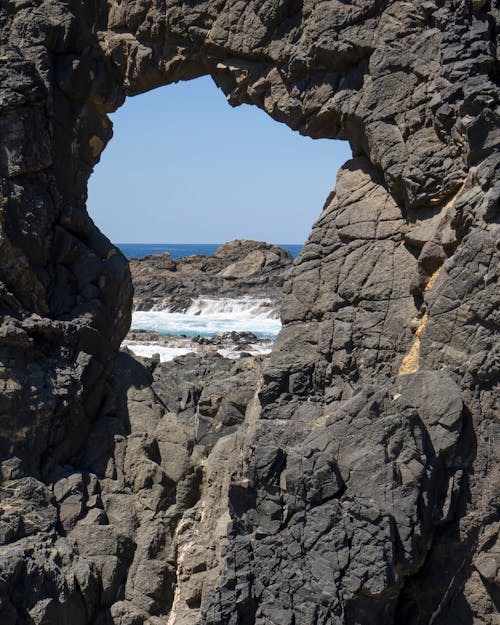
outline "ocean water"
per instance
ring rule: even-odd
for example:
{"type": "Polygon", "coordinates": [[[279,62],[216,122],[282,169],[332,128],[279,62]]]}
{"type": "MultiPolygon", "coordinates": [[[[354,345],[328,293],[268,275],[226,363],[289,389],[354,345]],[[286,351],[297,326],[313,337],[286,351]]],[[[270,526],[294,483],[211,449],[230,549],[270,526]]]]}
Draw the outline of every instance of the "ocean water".
{"type": "MultiPolygon", "coordinates": [[[[167,309],[146,311],[134,310],[132,318],[132,329],[140,329],[152,331],[162,335],[184,335],[188,337],[200,336],[211,337],[223,332],[251,332],[261,339],[275,339],[281,328],[281,321],[272,308],[272,302],[265,299],[247,297],[238,299],[224,298],[198,298],[185,313],[173,312],[167,309]]],[[[116,244],[127,258],[141,258],[147,255],[169,252],[173,259],[196,254],[212,255],[221,244],[121,244],[116,244]]],[[[157,344],[139,345],[135,344],[132,348],[138,355],[148,355],[158,351],[165,360],[192,351],[192,346],[163,347],[157,344]]],[[[286,244],[281,246],[288,249],[294,258],[299,254],[302,244],[286,244]]]]}
{"type": "MultiPolygon", "coordinates": [[[[142,243],[114,243],[127,258],[142,258],[147,255],[168,252],[175,259],[196,254],[213,255],[216,250],[221,244],[217,243],[211,244],[164,244],[142,243]]],[[[293,259],[297,256],[304,245],[298,244],[280,244],[280,246],[291,252],[293,259]]]]}
{"type": "Polygon", "coordinates": [[[123,347],[127,347],[129,349],[137,356],[146,358],[150,358],[155,354],[159,354],[161,362],[167,362],[184,355],[197,351],[195,347],[166,347],[158,343],[150,342],[145,342],[141,343],[125,340],[122,344],[123,347]]]}
{"type": "MultiPolygon", "coordinates": [[[[159,342],[149,341],[139,342],[135,341],[125,340],[122,345],[128,348],[138,356],[149,358],[158,353],[161,362],[167,362],[184,355],[203,351],[201,346],[193,342],[186,343],[186,340],[179,337],[179,344],[175,345],[175,338],[168,345],[164,345],[159,342]]],[[[256,356],[269,354],[271,351],[271,342],[260,344],[255,344],[245,345],[243,351],[256,356]]],[[[216,350],[222,357],[235,359],[239,357],[242,351],[241,347],[235,345],[231,348],[220,348],[216,350]]],[[[214,351],[212,347],[210,351],[214,351]]]]}
{"type": "Polygon", "coordinates": [[[195,300],[185,313],[172,312],[168,310],[134,311],[132,318],[132,328],[153,331],[163,335],[179,335],[212,337],[219,333],[228,332],[253,332],[258,338],[267,339],[274,339],[281,328],[281,321],[273,310],[271,301],[266,299],[252,298],[248,297],[239,299],[225,298],[216,299],[202,298],[195,300]]]}

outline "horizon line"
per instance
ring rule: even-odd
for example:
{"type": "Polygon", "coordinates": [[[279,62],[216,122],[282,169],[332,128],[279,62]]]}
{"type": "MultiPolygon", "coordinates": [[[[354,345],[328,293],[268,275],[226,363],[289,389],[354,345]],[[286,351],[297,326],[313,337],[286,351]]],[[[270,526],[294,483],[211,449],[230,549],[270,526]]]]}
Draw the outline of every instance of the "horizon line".
{"type": "MultiPolygon", "coordinates": [[[[243,239],[231,239],[230,241],[222,242],[200,243],[199,242],[193,243],[184,242],[182,243],[169,243],[163,242],[159,243],[153,242],[112,242],[113,245],[223,245],[232,241],[239,240],[243,239]]],[[[274,245],[303,245],[306,243],[274,243],[267,241],[258,241],[255,239],[244,239],[247,240],[252,240],[252,241],[268,243],[274,245]]]]}

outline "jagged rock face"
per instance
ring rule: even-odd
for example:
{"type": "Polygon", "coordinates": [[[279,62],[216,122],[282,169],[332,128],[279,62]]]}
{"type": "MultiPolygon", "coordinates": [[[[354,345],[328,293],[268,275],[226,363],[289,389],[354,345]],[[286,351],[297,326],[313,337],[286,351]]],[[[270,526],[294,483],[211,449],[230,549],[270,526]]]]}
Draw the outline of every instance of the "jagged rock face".
{"type": "Polygon", "coordinates": [[[1,414],[0,619],[2,623],[228,624],[495,623],[499,603],[498,378],[498,134],[498,10],[493,0],[221,2],[7,0],[0,5],[0,208],[1,414]],[[185,377],[151,364],[153,370],[116,351],[129,326],[132,294],[128,263],[91,222],[85,209],[87,179],[112,133],[108,116],[130,94],[209,73],[234,105],[250,102],[307,136],[349,139],[355,158],[345,165],[285,289],[284,328],[264,372],[188,361],[185,377]],[[235,401],[240,417],[230,416],[230,432],[224,430],[223,393],[219,389],[208,446],[195,437],[204,377],[228,379],[228,397],[239,378],[254,394],[235,401]]]}
{"type": "Polygon", "coordinates": [[[166,309],[185,312],[197,297],[221,298],[257,297],[276,301],[276,308],[282,294],[285,276],[292,262],[292,255],[284,248],[263,242],[239,239],[221,245],[212,256],[198,254],[174,260],[167,252],[129,260],[134,289],[134,308],[138,310],[166,309]]]}

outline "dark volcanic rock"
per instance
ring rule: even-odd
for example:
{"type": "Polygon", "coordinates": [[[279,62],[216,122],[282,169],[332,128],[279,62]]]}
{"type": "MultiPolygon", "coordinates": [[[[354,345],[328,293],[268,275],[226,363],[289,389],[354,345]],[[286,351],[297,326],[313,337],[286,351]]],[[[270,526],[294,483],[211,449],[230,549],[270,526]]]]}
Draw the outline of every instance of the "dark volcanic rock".
{"type": "MultiPolygon", "coordinates": [[[[499,361],[498,216],[500,187],[498,49],[499,11],[494,0],[406,0],[235,2],[3,0],[0,9],[0,621],[4,625],[196,625],[356,625],[497,625],[499,604],[499,361]],[[141,362],[117,350],[129,327],[133,290],[127,261],[94,226],[85,209],[88,179],[113,131],[107,114],[119,108],[126,96],[209,73],[233,105],[252,103],[306,136],[350,140],[354,158],[346,165],[285,285],[282,312],[284,328],[262,373],[258,359],[225,360],[217,356],[188,357],[161,366],[154,360],[141,362]]],[[[224,284],[248,279],[239,249],[225,248],[215,259],[224,284]]],[[[161,276],[200,272],[207,260],[199,257],[180,264],[164,256],[154,263],[161,276]]],[[[250,283],[268,280],[259,259],[250,283]]],[[[181,308],[192,294],[181,292],[181,308]]]]}
{"type": "Polygon", "coordinates": [[[291,254],[281,247],[261,242],[246,240],[235,240],[220,246],[212,256],[194,255],[173,260],[168,253],[147,256],[142,259],[131,259],[130,265],[134,290],[134,308],[138,310],[149,310],[153,308],[168,308],[173,312],[184,312],[191,304],[194,299],[201,296],[238,298],[249,296],[276,300],[280,298],[287,270],[292,262],[291,254]]]}

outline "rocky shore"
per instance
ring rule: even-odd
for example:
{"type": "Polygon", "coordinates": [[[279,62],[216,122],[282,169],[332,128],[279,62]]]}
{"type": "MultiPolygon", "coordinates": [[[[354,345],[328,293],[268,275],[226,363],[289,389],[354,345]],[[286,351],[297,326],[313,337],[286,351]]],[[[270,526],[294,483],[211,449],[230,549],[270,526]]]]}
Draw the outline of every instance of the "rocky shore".
{"type": "Polygon", "coordinates": [[[230,358],[237,358],[242,353],[261,355],[271,352],[271,340],[247,331],[246,322],[268,330],[279,327],[279,309],[283,294],[283,285],[292,265],[292,257],[288,251],[276,245],[248,240],[235,240],[220,246],[212,256],[198,254],[173,260],[167,252],[129,260],[134,290],[134,311],[132,327],[124,343],[134,354],[145,357],[159,354],[162,363],[188,353],[217,353],[230,358]],[[237,325],[238,330],[224,331],[224,326],[237,325]],[[155,331],[159,325],[164,330],[155,331]]]}
{"type": "Polygon", "coordinates": [[[123,347],[131,351],[135,356],[156,358],[162,362],[167,362],[185,354],[192,353],[211,355],[218,354],[227,358],[239,358],[243,356],[262,356],[271,353],[273,341],[268,339],[262,339],[250,332],[232,332],[220,333],[213,337],[177,335],[162,335],[154,332],[141,330],[131,330],[122,344],[123,347]]]}
{"type": "MultiPolygon", "coordinates": [[[[0,10],[0,624],[13,625],[498,625],[500,598],[500,456],[499,391],[500,83],[498,71],[499,7],[495,0],[396,0],[240,2],[2,0],[0,10]],[[86,210],[88,180],[112,134],[111,114],[131,95],[209,74],[233,106],[251,103],[294,130],[312,138],[349,140],[354,157],[339,170],[336,184],[283,285],[282,329],[268,357],[223,358],[219,353],[187,354],[170,362],[136,358],[119,347],[130,329],[133,301],[129,262],[96,227],[86,210]]],[[[165,257],[166,269],[145,270],[143,293],[138,263],[133,267],[140,305],[155,306],[169,279],[178,290],[180,310],[186,310],[195,263],[216,263],[207,274],[211,292],[227,292],[242,279],[258,287],[282,256],[265,248],[255,255],[255,273],[249,276],[239,253],[189,261],[189,270],[165,257]]],[[[163,153],[175,160],[175,145],[167,145],[163,153]]]]}
{"type": "Polygon", "coordinates": [[[252,297],[267,298],[277,302],[281,297],[286,274],[292,263],[291,253],[281,247],[262,242],[247,240],[235,240],[220,246],[212,256],[198,254],[174,260],[168,253],[150,255],[140,259],[130,259],[130,267],[134,288],[134,310],[168,309],[173,312],[185,312],[198,297],[222,298],[227,297],[233,298],[252,297]]]}

